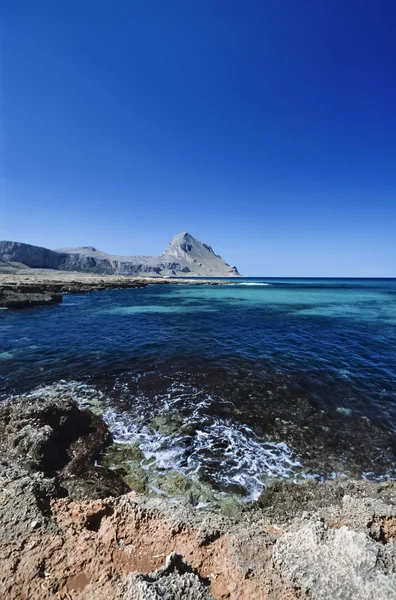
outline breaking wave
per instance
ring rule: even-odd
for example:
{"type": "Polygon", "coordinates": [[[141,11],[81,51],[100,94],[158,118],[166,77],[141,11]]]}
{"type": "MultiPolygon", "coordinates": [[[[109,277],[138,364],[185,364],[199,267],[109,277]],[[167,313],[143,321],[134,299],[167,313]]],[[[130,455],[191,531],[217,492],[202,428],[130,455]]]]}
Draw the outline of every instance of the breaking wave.
{"type": "Polygon", "coordinates": [[[241,283],[237,283],[237,285],[248,286],[269,286],[272,284],[261,282],[239,282],[241,283]]]}

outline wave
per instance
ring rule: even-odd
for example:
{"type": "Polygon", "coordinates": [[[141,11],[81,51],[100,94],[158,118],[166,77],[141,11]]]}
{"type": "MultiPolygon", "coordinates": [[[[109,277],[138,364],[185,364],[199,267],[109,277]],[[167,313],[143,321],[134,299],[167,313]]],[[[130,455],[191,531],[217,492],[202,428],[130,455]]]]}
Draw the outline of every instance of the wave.
{"type": "Polygon", "coordinates": [[[210,415],[210,407],[216,401],[211,395],[187,383],[171,382],[165,392],[152,396],[141,394],[133,395],[124,383],[115,381],[113,389],[106,393],[87,383],[62,380],[55,384],[41,387],[25,394],[26,398],[60,395],[64,398],[73,398],[81,408],[89,409],[101,416],[108,426],[114,441],[119,444],[138,444],[144,457],[140,465],[148,474],[150,491],[158,492],[156,485],[157,477],[166,471],[180,473],[200,485],[211,487],[213,497],[220,499],[229,494],[237,494],[242,501],[256,500],[264,488],[266,479],[273,478],[296,480],[313,476],[305,473],[301,464],[285,442],[269,442],[259,438],[251,428],[227,418],[221,418],[210,415]],[[124,396],[121,407],[111,398],[112,394],[119,395],[121,390],[124,396]],[[125,410],[125,398],[127,394],[129,407],[125,410]]]}
{"type": "Polygon", "coordinates": [[[147,469],[172,470],[183,474],[195,481],[205,481],[223,493],[236,493],[248,501],[257,499],[264,488],[264,480],[270,478],[294,479],[299,475],[306,477],[302,472],[302,464],[294,457],[286,442],[275,443],[265,442],[259,439],[250,428],[242,426],[225,419],[208,420],[200,426],[191,419],[186,419],[181,429],[187,429],[186,433],[177,432],[165,434],[146,426],[139,427],[134,420],[133,416],[125,412],[120,413],[113,409],[109,409],[102,415],[117,443],[128,444],[138,443],[145,459],[142,466],[147,469]]]}
{"type": "Polygon", "coordinates": [[[269,286],[272,284],[261,282],[240,282],[242,283],[237,283],[237,285],[250,286],[269,286]]]}

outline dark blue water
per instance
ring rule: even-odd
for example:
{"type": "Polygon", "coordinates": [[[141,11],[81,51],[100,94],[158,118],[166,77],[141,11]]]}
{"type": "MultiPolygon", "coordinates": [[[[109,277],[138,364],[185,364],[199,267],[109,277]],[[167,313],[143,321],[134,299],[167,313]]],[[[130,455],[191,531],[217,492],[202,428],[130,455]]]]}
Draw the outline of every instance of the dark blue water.
{"type": "Polygon", "coordinates": [[[396,280],[239,279],[237,284],[220,286],[152,285],[143,289],[118,290],[66,296],[62,305],[21,311],[0,311],[0,382],[2,396],[28,392],[38,386],[62,383],[64,393],[84,394],[106,404],[107,416],[119,438],[138,440],[162,468],[189,469],[225,489],[227,477],[217,475],[223,471],[236,471],[227,483],[250,493],[261,476],[291,476],[300,469],[305,475],[327,477],[339,473],[382,478],[395,472],[393,436],[396,424],[396,280]],[[153,448],[153,430],[147,430],[151,416],[159,414],[175,415],[194,427],[185,438],[177,430],[156,441],[160,448],[153,448]],[[252,464],[259,453],[264,450],[258,465],[252,464]]]}

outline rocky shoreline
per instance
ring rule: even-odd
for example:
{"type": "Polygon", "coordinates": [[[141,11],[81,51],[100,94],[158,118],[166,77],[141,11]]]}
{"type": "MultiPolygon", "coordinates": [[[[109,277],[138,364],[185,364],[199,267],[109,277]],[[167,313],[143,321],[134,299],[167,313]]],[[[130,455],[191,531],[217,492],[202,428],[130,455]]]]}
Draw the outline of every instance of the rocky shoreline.
{"type": "Polygon", "coordinates": [[[112,439],[103,421],[88,411],[80,410],[72,400],[55,395],[30,400],[15,398],[3,405],[0,412],[0,598],[17,599],[103,600],[184,599],[189,600],[305,599],[322,600],[330,598],[391,600],[396,598],[396,482],[378,483],[340,479],[321,484],[311,481],[299,484],[278,481],[269,485],[257,502],[242,509],[232,518],[206,510],[200,510],[186,502],[174,502],[138,494],[126,486],[117,473],[99,465],[102,454],[112,439]]]}
{"type": "Polygon", "coordinates": [[[173,284],[204,285],[223,285],[230,282],[199,279],[181,279],[165,277],[133,277],[106,275],[100,276],[83,273],[72,273],[37,269],[22,272],[18,274],[0,274],[0,308],[13,309],[20,309],[62,303],[63,294],[76,294],[113,289],[122,289],[143,288],[151,284],[173,284]]]}

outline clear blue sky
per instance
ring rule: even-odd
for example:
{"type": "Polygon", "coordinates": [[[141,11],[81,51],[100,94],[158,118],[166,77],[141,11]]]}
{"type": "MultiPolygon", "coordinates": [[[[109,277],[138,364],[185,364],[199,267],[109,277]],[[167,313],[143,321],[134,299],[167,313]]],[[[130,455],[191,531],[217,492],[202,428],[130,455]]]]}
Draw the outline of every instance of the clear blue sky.
{"type": "Polygon", "coordinates": [[[1,134],[0,237],[52,247],[94,245],[108,252],[127,254],[155,254],[161,252],[174,234],[185,230],[206,242],[247,275],[302,276],[396,276],[396,4],[394,0],[344,0],[178,1],[2,0],[0,11],[0,116],[1,134]]]}

